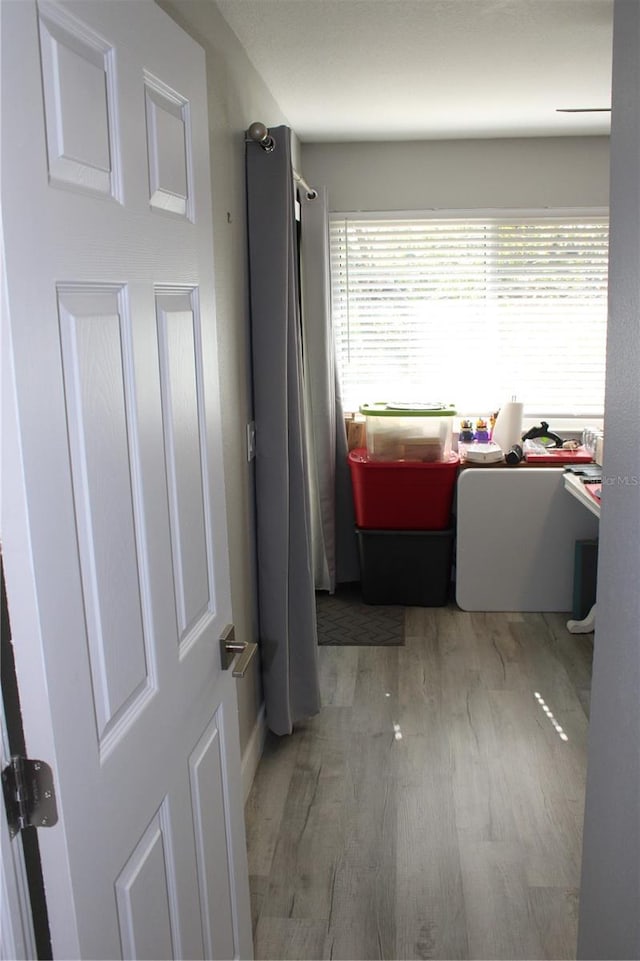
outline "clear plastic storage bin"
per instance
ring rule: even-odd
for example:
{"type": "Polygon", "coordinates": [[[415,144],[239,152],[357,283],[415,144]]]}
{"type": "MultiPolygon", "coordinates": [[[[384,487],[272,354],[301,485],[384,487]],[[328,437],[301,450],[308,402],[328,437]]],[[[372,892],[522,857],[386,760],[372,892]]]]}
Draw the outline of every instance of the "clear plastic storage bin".
{"type": "Polygon", "coordinates": [[[360,406],[360,412],[364,415],[366,424],[366,445],[368,457],[375,461],[408,461],[427,462],[448,461],[451,452],[453,419],[457,410],[445,405],[430,404],[405,406],[398,404],[379,403],[360,406]]]}

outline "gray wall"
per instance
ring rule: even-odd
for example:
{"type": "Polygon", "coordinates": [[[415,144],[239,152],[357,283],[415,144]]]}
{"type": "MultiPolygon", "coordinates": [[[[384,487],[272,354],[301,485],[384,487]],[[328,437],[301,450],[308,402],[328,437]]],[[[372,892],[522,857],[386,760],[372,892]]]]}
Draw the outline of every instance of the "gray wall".
{"type": "Polygon", "coordinates": [[[611,219],[610,286],[605,413],[604,489],[600,533],[597,609],[586,798],[578,957],[594,959],[640,959],[640,446],[638,439],[640,412],[640,4],[635,0],[616,0],[614,28],[613,117],[611,145],[611,219]]]}
{"type": "Polygon", "coordinates": [[[587,138],[527,138],[496,140],[465,140],[417,142],[302,144],[303,172],[310,185],[327,185],[331,211],[373,211],[438,209],[608,206],[609,145],[607,137],[587,138]]]}
{"type": "MultiPolygon", "coordinates": [[[[258,120],[273,126],[287,121],[224,19],[210,0],[158,0],[158,4],[204,48],[206,56],[211,156],[216,300],[224,435],[224,462],[228,523],[233,617],[238,639],[256,641],[255,584],[253,563],[253,501],[251,473],[246,456],[246,424],[251,418],[251,398],[248,329],[248,282],[245,203],[244,132],[252,122],[258,120]]],[[[246,750],[262,701],[259,665],[256,658],[245,678],[238,681],[238,698],[241,751],[246,750]]]]}

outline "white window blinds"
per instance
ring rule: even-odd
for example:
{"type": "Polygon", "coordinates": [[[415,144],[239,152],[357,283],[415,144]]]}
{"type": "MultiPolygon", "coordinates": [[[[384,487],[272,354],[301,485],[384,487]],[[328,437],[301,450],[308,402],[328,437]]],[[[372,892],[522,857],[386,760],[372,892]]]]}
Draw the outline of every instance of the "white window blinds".
{"type": "Polygon", "coordinates": [[[345,409],[356,409],[363,401],[441,401],[455,404],[460,412],[488,414],[514,395],[525,404],[525,413],[537,416],[599,416],[603,412],[607,297],[608,223],[604,217],[518,217],[487,219],[370,219],[336,216],[330,226],[332,306],[338,366],[345,409]]]}

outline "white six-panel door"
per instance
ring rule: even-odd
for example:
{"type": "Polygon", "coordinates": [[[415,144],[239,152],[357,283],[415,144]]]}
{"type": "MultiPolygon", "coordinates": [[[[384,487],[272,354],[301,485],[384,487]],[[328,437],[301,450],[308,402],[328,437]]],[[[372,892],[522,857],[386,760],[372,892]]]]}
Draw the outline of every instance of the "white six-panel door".
{"type": "Polygon", "coordinates": [[[3,343],[3,546],[9,603],[28,749],[54,766],[60,821],[39,835],[55,957],[70,958],[230,958],[252,954],[234,681],[220,666],[219,637],[231,618],[214,301],[208,132],[203,51],[149,0],[54,3],[7,0],[2,11],[2,189],[5,289],[3,343]]]}

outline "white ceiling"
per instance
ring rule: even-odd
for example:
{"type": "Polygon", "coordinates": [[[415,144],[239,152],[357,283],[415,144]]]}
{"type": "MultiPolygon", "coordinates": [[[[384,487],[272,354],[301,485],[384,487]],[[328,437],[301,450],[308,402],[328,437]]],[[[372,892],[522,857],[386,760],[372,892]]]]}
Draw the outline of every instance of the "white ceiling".
{"type": "MultiPolygon", "coordinates": [[[[610,107],[613,0],[217,0],[218,6],[301,141],[395,140],[609,134],[610,113],[556,114],[556,108],[610,107]]],[[[269,125],[270,117],[255,117],[269,125]]]]}

